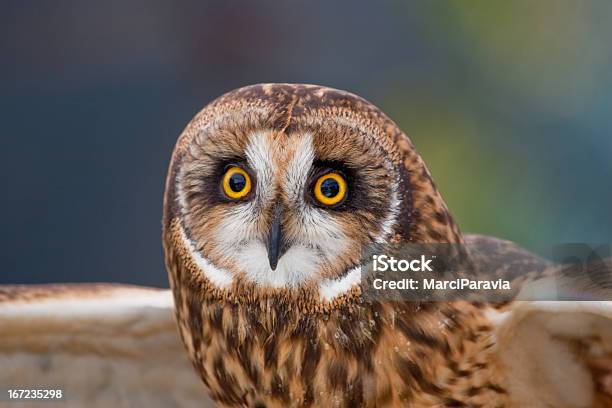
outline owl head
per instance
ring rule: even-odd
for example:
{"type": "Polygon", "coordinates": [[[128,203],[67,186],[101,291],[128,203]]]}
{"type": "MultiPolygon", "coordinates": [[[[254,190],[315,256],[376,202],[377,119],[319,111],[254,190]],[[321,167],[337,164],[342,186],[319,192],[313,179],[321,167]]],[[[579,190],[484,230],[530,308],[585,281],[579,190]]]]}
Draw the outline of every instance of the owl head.
{"type": "Polygon", "coordinates": [[[225,94],[208,105],[189,123],[176,144],[167,178],[164,208],[164,243],[171,282],[188,281],[208,292],[223,296],[253,296],[257,294],[302,293],[329,303],[359,286],[361,256],[367,245],[394,242],[459,242],[460,234],[434,184],[426,167],[408,137],[382,112],[364,99],[343,91],[318,86],[286,84],[263,84],[241,88],[225,94]]]}

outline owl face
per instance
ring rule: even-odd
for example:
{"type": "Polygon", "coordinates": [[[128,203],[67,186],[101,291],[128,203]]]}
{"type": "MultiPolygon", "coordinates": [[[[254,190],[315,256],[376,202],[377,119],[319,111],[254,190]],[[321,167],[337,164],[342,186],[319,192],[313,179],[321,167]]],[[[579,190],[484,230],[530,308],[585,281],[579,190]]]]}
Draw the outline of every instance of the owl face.
{"type": "MultiPolygon", "coordinates": [[[[365,246],[410,236],[410,218],[422,216],[413,210],[414,195],[411,190],[419,183],[411,183],[405,168],[405,157],[395,143],[381,137],[396,137],[396,128],[374,123],[353,105],[360,105],[382,116],[372,105],[350,94],[325,88],[289,85],[262,85],[234,91],[214,102],[192,121],[177,144],[167,183],[166,223],[175,222],[179,231],[178,238],[202,276],[223,291],[239,283],[247,283],[260,288],[317,291],[324,300],[330,300],[357,284],[360,278],[360,259],[365,246]]],[[[429,177],[426,169],[418,169],[429,177]]]]}

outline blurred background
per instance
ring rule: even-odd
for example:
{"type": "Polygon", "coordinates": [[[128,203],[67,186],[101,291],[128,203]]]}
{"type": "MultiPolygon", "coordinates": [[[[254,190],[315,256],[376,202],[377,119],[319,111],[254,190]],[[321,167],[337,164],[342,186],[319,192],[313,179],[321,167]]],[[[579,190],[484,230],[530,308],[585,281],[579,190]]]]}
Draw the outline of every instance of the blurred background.
{"type": "Polygon", "coordinates": [[[167,286],[160,241],[162,197],[166,170],[175,139],[192,116],[214,97],[239,86],[261,82],[300,82],[321,84],[352,91],[372,101],[390,115],[415,142],[464,232],[479,232],[513,240],[529,248],[564,242],[612,242],[612,3],[600,1],[441,2],[307,1],[199,1],[125,0],[90,1],[74,0],[31,1],[1,0],[0,13],[0,283],[21,283],[110,281],[167,286]]]}

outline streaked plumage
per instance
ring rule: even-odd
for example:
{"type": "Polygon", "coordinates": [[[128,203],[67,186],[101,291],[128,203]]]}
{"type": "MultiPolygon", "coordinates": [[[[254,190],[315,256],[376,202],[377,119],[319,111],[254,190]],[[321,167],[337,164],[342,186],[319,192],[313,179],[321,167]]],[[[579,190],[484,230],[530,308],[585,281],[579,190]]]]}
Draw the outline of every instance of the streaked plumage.
{"type": "MultiPolygon", "coordinates": [[[[312,85],[268,84],[237,89],[212,102],[191,121],[177,142],[167,179],[164,212],[164,246],[181,335],[194,364],[212,396],[221,406],[236,407],[336,406],[341,407],[525,406],[528,397],[530,406],[561,406],[571,400],[563,393],[575,384],[553,386],[545,380],[525,383],[525,367],[541,368],[528,360],[516,367],[500,348],[509,338],[497,333],[515,320],[508,318],[520,304],[390,302],[362,299],[357,269],[361,249],[374,242],[462,243],[466,240],[500,247],[498,262],[508,250],[519,255],[521,264],[530,264],[536,277],[552,266],[509,243],[485,237],[462,236],[411,141],[386,115],[368,102],[350,93],[312,85]],[[314,177],[325,166],[346,175],[352,195],[340,209],[319,206],[310,195],[314,177]],[[235,201],[225,199],[218,183],[228,165],[244,167],[254,178],[255,191],[247,200],[235,201]],[[269,254],[274,228],[281,228],[286,239],[281,257],[269,254]]],[[[593,401],[593,385],[587,378],[574,402],[593,401]]],[[[561,362],[570,358],[565,350],[557,350],[561,362]]],[[[510,264],[498,271],[513,276],[510,264]]],[[[516,353],[528,355],[532,350],[519,348],[516,353]]]]}
{"type": "MultiPolygon", "coordinates": [[[[70,396],[60,406],[209,406],[204,390],[222,407],[612,407],[612,308],[610,302],[415,302],[363,299],[359,277],[360,251],[369,243],[466,243],[477,250],[472,259],[527,289],[560,271],[561,266],[552,265],[509,242],[493,238],[461,234],[414,146],[395,124],[374,106],[352,94],[318,86],[273,84],[244,87],[216,99],[193,119],[177,142],[168,173],[164,206],[163,240],[180,335],[203,386],[183,356],[171,317],[171,292],[122,286],[0,286],[0,386],[62,385],[70,396]],[[317,185],[325,197],[311,193],[317,185]],[[332,198],[346,192],[338,202],[332,198]]],[[[594,265],[597,289],[609,289],[609,264],[594,265]]]]}

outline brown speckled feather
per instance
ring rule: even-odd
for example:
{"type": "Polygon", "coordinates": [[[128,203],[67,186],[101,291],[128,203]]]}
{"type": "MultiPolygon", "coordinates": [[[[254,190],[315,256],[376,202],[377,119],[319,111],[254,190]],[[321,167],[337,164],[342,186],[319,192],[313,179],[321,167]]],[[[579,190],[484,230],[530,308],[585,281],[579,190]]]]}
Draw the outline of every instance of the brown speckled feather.
{"type": "MultiPolygon", "coordinates": [[[[510,305],[460,302],[438,303],[397,302],[364,300],[358,285],[330,302],[322,301],[311,287],[295,288],[265,288],[238,278],[227,288],[220,288],[205,277],[181,235],[199,233],[195,227],[185,228],[186,223],[177,192],[177,182],[185,165],[197,159],[199,149],[225,127],[230,126],[234,132],[269,130],[281,135],[311,133],[321,135],[353,133],[355,143],[383,153],[399,176],[400,209],[391,242],[460,243],[464,240],[422,160],[409,139],[387,116],[367,101],[347,92],[311,85],[265,84],[241,88],[218,98],[197,114],[180,136],[173,154],[166,183],[163,238],[167,267],[174,296],[180,332],[191,359],[214,400],[224,407],[500,407],[511,405],[504,368],[497,356],[496,329],[490,315],[503,313],[510,305]]],[[[536,275],[547,269],[546,263],[510,244],[481,237],[468,237],[468,242],[495,245],[501,260],[505,252],[532,266],[536,275]]],[[[511,265],[498,269],[506,277],[513,279],[511,265]]],[[[208,247],[198,241],[195,251],[208,247]]],[[[363,229],[356,225],[355,234],[363,229]]]]}
{"type": "Polygon", "coordinates": [[[502,401],[505,393],[494,376],[488,375],[488,354],[491,347],[490,330],[480,308],[466,303],[434,304],[364,302],[357,293],[345,296],[332,306],[324,305],[313,295],[306,293],[272,293],[267,296],[246,285],[227,291],[218,290],[201,276],[179,238],[175,191],[175,178],[183,156],[198,133],[204,131],[210,122],[228,114],[248,116],[249,125],[293,132],[334,127],[326,118],[334,117],[351,127],[355,133],[369,135],[402,171],[402,210],[395,240],[421,242],[461,242],[461,237],[424,164],[410,141],[386,115],[364,100],[346,92],[315,86],[285,84],[250,86],[222,96],[197,115],[177,142],[168,178],[165,206],[164,239],[169,273],[174,290],[180,330],[192,359],[215,400],[225,406],[403,406],[409,403],[418,406],[474,404],[492,398],[502,401]]]}

